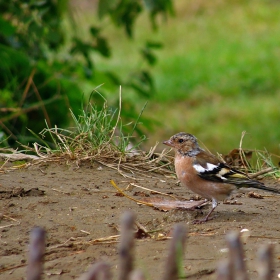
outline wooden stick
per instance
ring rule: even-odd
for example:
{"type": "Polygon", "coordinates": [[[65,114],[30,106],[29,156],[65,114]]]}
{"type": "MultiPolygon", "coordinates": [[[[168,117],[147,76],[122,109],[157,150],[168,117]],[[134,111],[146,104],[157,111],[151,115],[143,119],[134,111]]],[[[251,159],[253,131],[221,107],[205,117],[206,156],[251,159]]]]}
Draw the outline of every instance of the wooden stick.
{"type": "Polygon", "coordinates": [[[109,280],[111,279],[110,266],[106,263],[102,262],[98,262],[94,264],[87,273],[83,274],[82,276],[77,279],[79,280],[109,280]]]}
{"type": "Polygon", "coordinates": [[[230,266],[234,267],[233,277],[234,279],[243,280],[248,280],[248,276],[246,271],[246,267],[244,259],[244,254],[243,247],[241,242],[240,237],[238,232],[231,232],[226,236],[227,244],[228,242],[229,252],[230,266]]]}
{"type": "Polygon", "coordinates": [[[130,274],[130,278],[128,279],[133,280],[146,280],[146,279],[143,273],[139,270],[135,270],[130,274]]]}
{"type": "Polygon", "coordinates": [[[133,213],[128,211],[122,215],[121,222],[121,234],[119,248],[119,275],[118,279],[121,280],[128,280],[130,272],[133,270],[133,255],[134,237],[133,226],[135,221],[135,217],[133,213]]]}
{"type": "Polygon", "coordinates": [[[217,267],[217,280],[234,280],[233,271],[233,267],[230,261],[228,260],[224,260],[219,263],[217,267]]]}
{"type": "Polygon", "coordinates": [[[272,280],[273,278],[273,246],[270,244],[266,244],[268,245],[263,245],[258,251],[258,264],[257,268],[259,275],[259,279],[262,280],[272,280]]]}
{"type": "Polygon", "coordinates": [[[45,250],[45,230],[39,227],[37,227],[33,229],[32,230],[30,234],[29,254],[27,270],[27,280],[38,280],[42,279],[43,267],[43,261],[45,250]]]}
{"type": "Polygon", "coordinates": [[[261,170],[255,173],[249,175],[250,178],[255,178],[259,176],[270,172],[276,170],[276,168],[272,167],[268,167],[268,168],[261,170]]]}
{"type": "Polygon", "coordinates": [[[165,268],[165,274],[164,274],[162,279],[165,280],[177,280],[179,275],[179,269],[178,265],[182,259],[184,250],[184,245],[186,238],[187,231],[185,226],[182,224],[176,224],[174,227],[173,238],[172,238],[170,246],[166,263],[165,268]]]}

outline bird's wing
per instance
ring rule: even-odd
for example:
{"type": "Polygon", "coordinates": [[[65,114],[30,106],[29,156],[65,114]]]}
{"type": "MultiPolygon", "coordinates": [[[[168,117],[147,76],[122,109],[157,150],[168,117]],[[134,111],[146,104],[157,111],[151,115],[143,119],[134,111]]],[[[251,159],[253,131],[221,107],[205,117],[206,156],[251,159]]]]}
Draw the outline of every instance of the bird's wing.
{"type": "Polygon", "coordinates": [[[280,194],[280,189],[271,188],[266,186],[262,183],[256,180],[251,179],[244,173],[229,167],[224,163],[220,161],[214,156],[205,152],[197,155],[197,156],[193,163],[193,166],[197,172],[200,177],[206,180],[217,182],[232,184],[240,188],[250,188],[250,187],[263,190],[280,194]]]}
{"type": "Polygon", "coordinates": [[[231,168],[213,155],[204,151],[203,151],[197,155],[193,163],[193,166],[197,172],[200,177],[206,180],[228,183],[237,185],[246,184],[250,184],[250,182],[257,182],[250,179],[246,174],[231,168]]]}

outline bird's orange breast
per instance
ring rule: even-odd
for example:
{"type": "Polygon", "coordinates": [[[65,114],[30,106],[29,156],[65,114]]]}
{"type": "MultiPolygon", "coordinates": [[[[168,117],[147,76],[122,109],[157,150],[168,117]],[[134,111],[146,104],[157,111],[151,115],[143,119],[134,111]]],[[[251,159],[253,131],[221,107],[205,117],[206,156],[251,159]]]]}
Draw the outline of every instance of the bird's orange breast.
{"type": "Polygon", "coordinates": [[[210,199],[214,198],[217,200],[223,200],[229,196],[231,192],[235,189],[235,186],[230,184],[221,183],[210,181],[200,178],[197,172],[193,167],[193,158],[188,156],[176,155],[175,160],[175,168],[177,176],[183,186],[188,188],[192,191],[200,195],[205,198],[210,199]]]}

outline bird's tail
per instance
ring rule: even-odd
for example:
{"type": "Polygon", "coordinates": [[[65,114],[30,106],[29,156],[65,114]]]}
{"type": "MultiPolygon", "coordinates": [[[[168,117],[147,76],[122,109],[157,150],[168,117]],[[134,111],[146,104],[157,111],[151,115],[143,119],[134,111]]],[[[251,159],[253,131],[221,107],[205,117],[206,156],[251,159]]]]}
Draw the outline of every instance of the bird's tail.
{"type": "Polygon", "coordinates": [[[257,181],[252,181],[257,183],[256,184],[252,184],[254,185],[250,186],[250,184],[248,184],[248,187],[251,187],[258,189],[271,192],[275,193],[280,194],[280,189],[279,189],[268,187],[261,183],[257,181]]]}
{"type": "Polygon", "coordinates": [[[278,189],[270,187],[265,186],[264,184],[256,180],[253,180],[245,178],[240,176],[239,178],[235,177],[234,180],[231,180],[231,178],[228,178],[227,182],[234,184],[239,188],[253,188],[258,189],[275,193],[280,194],[280,189],[278,189]]]}
{"type": "Polygon", "coordinates": [[[249,188],[253,188],[266,191],[280,194],[280,189],[276,189],[274,188],[268,187],[262,183],[258,181],[253,180],[247,181],[244,180],[244,182],[240,182],[240,184],[238,184],[238,187],[243,188],[241,187],[249,188]]]}

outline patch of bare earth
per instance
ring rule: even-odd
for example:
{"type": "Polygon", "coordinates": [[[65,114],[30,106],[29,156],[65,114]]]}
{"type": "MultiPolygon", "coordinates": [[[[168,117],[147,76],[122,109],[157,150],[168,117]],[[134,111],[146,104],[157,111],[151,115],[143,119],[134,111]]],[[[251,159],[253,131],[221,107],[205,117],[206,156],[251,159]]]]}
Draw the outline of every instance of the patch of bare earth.
{"type": "MultiPolygon", "coordinates": [[[[135,240],[135,266],[143,271],[149,279],[157,279],[164,270],[169,240],[162,237],[169,236],[175,223],[182,222],[188,225],[188,237],[183,262],[183,273],[191,279],[216,279],[214,271],[219,260],[227,258],[225,235],[231,230],[239,231],[246,228],[250,231],[250,236],[244,245],[249,275],[252,280],[257,276],[256,267],[256,253],[261,244],[268,243],[274,243],[274,257],[275,279],[280,271],[280,253],[279,196],[273,194],[257,191],[264,196],[260,200],[257,195],[244,194],[239,197],[235,197],[242,205],[235,204],[231,205],[220,204],[215,212],[215,219],[200,225],[194,225],[190,222],[195,218],[200,218],[208,211],[207,207],[196,211],[176,210],[165,212],[145,206],[141,206],[125,197],[119,196],[110,183],[111,178],[123,189],[132,183],[161,192],[170,193],[182,198],[188,199],[194,195],[189,191],[176,184],[176,178],[150,173],[148,177],[139,175],[137,180],[125,178],[112,169],[98,165],[83,164],[79,167],[53,163],[42,166],[32,166],[28,168],[0,174],[0,279],[23,279],[26,274],[27,253],[30,230],[35,226],[42,226],[47,232],[47,244],[44,269],[44,279],[75,279],[88,269],[96,261],[105,261],[111,264],[112,273],[117,276],[118,264],[117,239],[109,238],[107,242],[97,242],[102,238],[118,235],[120,216],[127,208],[137,213],[137,221],[151,232],[151,237],[135,240]]],[[[130,196],[140,200],[145,194],[151,197],[156,197],[160,195],[134,188],[130,188],[127,192],[130,196]]],[[[270,182],[270,186],[279,182],[270,182]]]]}

